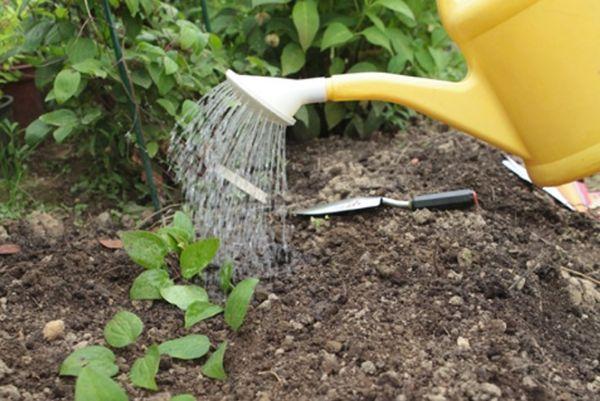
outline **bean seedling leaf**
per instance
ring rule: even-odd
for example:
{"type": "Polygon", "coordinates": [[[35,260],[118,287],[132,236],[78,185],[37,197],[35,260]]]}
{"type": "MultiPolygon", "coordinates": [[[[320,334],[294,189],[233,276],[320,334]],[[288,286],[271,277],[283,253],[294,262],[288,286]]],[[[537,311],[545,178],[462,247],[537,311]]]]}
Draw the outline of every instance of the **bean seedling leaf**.
{"type": "Polygon", "coordinates": [[[225,380],[227,377],[223,367],[223,360],[224,356],[227,346],[227,341],[225,341],[219,345],[215,352],[211,354],[209,358],[202,367],[201,370],[204,375],[211,378],[221,380],[225,380]]]}
{"type": "Polygon", "coordinates": [[[125,249],[129,256],[134,262],[143,267],[149,269],[161,268],[164,264],[164,258],[168,252],[167,246],[159,236],[153,233],[144,231],[129,231],[120,234],[125,249]]]}
{"type": "Polygon", "coordinates": [[[232,291],[228,298],[226,303],[224,317],[227,324],[235,331],[239,330],[245,318],[250,300],[251,300],[255,288],[259,281],[257,278],[248,278],[239,282],[232,291]]]}
{"type": "Polygon", "coordinates": [[[161,296],[168,302],[175,305],[182,310],[187,310],[192,303],[197,301],[208,302],[208,296],[205,290],[201,287],[193,285],[175,285],[163,288],[160,291],[161,296]]]}
{"type": "Polygon", "coordinates": [[[210,347],[210,342],[207,336],[195,334],[191,334],[180,338],[164,342],[158,348],[160,354],[165,354],[178,359],[189,360],[199,358],[205,355],[208,351],[210,347]]]}
{"type": "Polygon", "coordinates": [[[137,315],[127,311],[120,311],[108,322],[104,330],[104,337],[108,344],[116,348],[124,347],[135,342],[143,330],[143,323],[137,315]]]}
{"type": "Polygon", "coordinates": [[[225,262],[221,267],[219,273],[219,285],[221,290],[224,294],[228,294],[233,287],[233,283],[232,282],[234,266],[232,262],[225,262]]]}
{"type": "Polygon", "coordinates": [[[87,366],[81,370],[75,385],[75,401],[128,401],[127,395],[120,385],[114,381],[108,376],[95,370],[92,366],[87,366]]]}
{"type": "Polygon", "coordinates": [[[111,350],[105,347],[94,345],[75,350],[61,364],[59,374],[63,376],[78,376],[84,367],[92,367],[97,372],[106,376],[111,377],[118,373],[119,369],[115,362],[115,355],[111,350]]]}
{"type": "Polygon", "coordinates": [[[160,355],[157,345],[151,345],[146,352],[144,356],[137,359],[132,366],[130,373],[130,377],[131,381],[135,386],[151,390],[157,390],[158,388],[155,381],[155,377],[159,369],[160,355]]]}
{"type": "Polygon", "coordinates": [[[163,288],[168,287],[173,285],[173,282],[170,278],[168,272],[162,269],[152,269],[143,272],[135,279],[129,292],[131,300],[146,300],[163,299],[159,291],[163,288]]]}
{"type": "Polygon", "coordinates": [[[189,279],[200,272],[212,261],[218,250],[220,243],[219,239],[215,238],[209,238],[207,239],[201,240],[189,245],[183,249],[180,258],[180,263],[182,275],[185,279],[189,279]]]}
{"type": "Polygon", "coordinates": [[[223,308],[218,305],[215,305],[209,302],[201,302],[197,301],[189,305],[185,313],[185,328],[188,328],[203,320],[207,319],[216,315],[223,312],[223,308]]]}
{"type": "Polygon", "coordinates": [[[189,394],[181,394],[183,395],[178,395],[171,398],[170,401],[196,401],[196,398],[193,396],[189,394]]]}
{"type": "Polygon", "coordinates": [[[193,223],[186,213],[179,211],[174,214],[173,220],[171,226],[182,230],[186,233],[186,237],[188,242],[192,242],[195,237],[195,229],[193,223]]]}
{"type": "Polygon", "coordinates": [[[175,252],[186,247],[189,244],[188,235],[183,229],[177,227],[167,226],[168,227],[163,227],[158,230],[157,233],[163,240],[169,252],[175,252]]]}

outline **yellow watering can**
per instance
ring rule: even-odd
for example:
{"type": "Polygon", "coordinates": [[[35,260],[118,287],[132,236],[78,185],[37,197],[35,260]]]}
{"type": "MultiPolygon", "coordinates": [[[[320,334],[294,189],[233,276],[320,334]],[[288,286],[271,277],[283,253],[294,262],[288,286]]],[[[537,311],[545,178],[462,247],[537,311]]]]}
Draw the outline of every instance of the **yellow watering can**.
{"type": "Polygon", "coordinates": [[[229,81],[247,95],[248,102],[269,112],[275,121],[294,125],[293,116],[303,104],[328,101],[378,100],[399,103],[447,123],[488,143],[524,159],[531,178],[540,186],[557,185],[590,175],[600,170],[600,0],[438,0],[438,9],[445,28],[464,54],[469,67],[469,74],[463,81],[456,83],[382,73],[361,73],[303,80],[242,76],[230,71],[226,74],[229,81]]]}

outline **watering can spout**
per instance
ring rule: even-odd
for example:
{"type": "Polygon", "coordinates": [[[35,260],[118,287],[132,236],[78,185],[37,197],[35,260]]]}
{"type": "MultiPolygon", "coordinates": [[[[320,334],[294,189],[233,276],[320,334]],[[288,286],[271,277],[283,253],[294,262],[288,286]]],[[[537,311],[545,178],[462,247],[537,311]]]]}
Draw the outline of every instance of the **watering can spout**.
{"type": "Polygon", "coordinates": [[[470,134],[496,147],[525,158],[529,157],[527,150],[500,103],[491,89],[471,75],[461,82],[449,82],[384,73],[360,73],[334,76],[327,81],[327,99],[333,101],[376,100],[401,104],[441,121],[470,134]]]}

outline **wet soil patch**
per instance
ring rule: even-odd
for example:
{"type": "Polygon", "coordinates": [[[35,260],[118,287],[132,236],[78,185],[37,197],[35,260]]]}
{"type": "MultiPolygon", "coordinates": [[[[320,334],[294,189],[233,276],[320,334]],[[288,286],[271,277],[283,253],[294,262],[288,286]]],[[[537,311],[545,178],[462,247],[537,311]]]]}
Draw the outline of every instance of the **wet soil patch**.
{"type": "Polygon", "coordinates": [[[201,376],[199,363],[163,359],[157,381],[163,398],[127,386],[126,373],[134,357],[142,354],[145,346],[185,334],[182,313],[162,302],[129,302],[127,295],[131,282],[140,271],[121,250],[103,249],[97,238],[114,236],[119,227],[90,224],[80,228],[66,218],[64,236],[52,240],[34,235],[25,221],[4,222],[11,242],[21,245],[22,253],[0,257],[0,358],[7,367],[0,369],[0,386],[7,400],[73,400],[73,380],[56,376],[60,363],[74,347],[86,344],[103,344],[102,329],[112,315],[123,308],[137,313],[147,326],[137,345],[116,352],[121,370],[118,380],[128,387],[133,400],[168,399],[167,393],[191,392],[201,400],[588,400],[598,399],[600,388],[600,295],[594,281],[599,279],[600,225],[590,217],[566,211],[542,193],[519,181],[501,166],[502,154],[477,142],[440,127],[422,125],[393,136],[377,135],[367,143],[332,137],[288,148],[291,207],[295,208],[354,195],[382,195],[403,199],[420,193],[470,187],[479,192],[481,207],[467,211],[415,212],[389,208],[320,220],[292,219],[292,245],[297,259],[278,276],[262,283],[245,325],[239,333],[231,333],[219,317],[197,325],[189,331],[207,334],[215,344],[225,339],[231,343],[225,361],[230,379],[220,383],[201,376]],[[65,336],[49,343],[41,333],[46,322],[61,318],[66,324],[65,336]]]}

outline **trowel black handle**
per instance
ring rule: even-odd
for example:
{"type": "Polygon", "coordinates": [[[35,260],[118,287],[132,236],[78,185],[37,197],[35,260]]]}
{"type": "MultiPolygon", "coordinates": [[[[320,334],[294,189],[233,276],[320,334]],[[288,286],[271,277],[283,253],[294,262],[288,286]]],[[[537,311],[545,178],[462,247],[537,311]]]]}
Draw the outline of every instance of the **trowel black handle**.
{"type": "Polygon", "coordinates": [[[415,197],[411,202],[411,209],[422,209],[426,208],[431,209],[452,209],[467,208],[477,204],[478,200],[476,192],[470,189],[463,189],[452,191],[432,194],[428,194],[415,197]]]}

